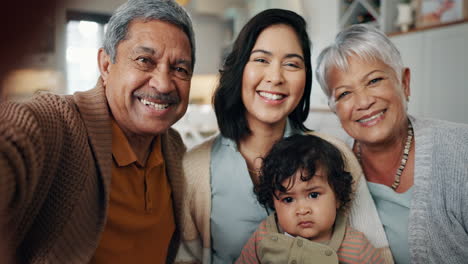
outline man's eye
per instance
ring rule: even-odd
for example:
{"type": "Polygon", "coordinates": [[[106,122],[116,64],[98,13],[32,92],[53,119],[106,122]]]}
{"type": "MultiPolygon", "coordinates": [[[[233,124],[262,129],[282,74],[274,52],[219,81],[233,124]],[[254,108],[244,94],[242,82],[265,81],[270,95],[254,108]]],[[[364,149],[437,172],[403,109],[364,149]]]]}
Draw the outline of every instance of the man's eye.
{"type": "Polygon", "coordinates": [[[309,195],[309,197],[315,199],[319,197],[321,195],[317,192],[311,192],[309,195]]]}
{"type": "Polygon", "coordinates": [[[180,72],[183,73],[188,74],[188,70],[187,70],[184,68],[180,67],[176,67],[175,70],[176,72],[180,72]]]}
{"type": "Polygon", "coordinates": [[[138,68],[145,71],[149,71],[152,70],[155,66],[156,65],[152,59],[147,57],[139,57],[135,60],[138,68]]]}
{"type": "Polygon", "coordinates": [[[282,201],[285,203],[290,203],[294,200],[293,199],[292,197],[285,197],[287,198],[283,198],[282,201]]]}
{"type": "Polygon", "coordinates": [[[152,60],[148,58],[144,57],[139,57],[136,59],[139,63],[146,64],[151,64],[152,62],[152,60]]]}
{"type": "Polygon", "coordinates": [[[177,66],[175,67],[173,67],[173,72],[176,77],[182,79],[186,80],[190,79],[191,76],[191,72],[187,69],[183,67],[177,66]]]}

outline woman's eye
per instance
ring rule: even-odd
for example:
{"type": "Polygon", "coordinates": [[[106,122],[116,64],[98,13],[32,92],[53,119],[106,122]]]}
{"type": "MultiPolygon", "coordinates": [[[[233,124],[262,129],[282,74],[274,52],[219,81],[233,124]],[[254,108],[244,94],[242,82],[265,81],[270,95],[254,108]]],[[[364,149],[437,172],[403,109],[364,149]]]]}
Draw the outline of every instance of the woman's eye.
{"type": "Polygon", "coordinates": [[[319,197],[321,195],[317,192],[311,192],[309,195],[309,197],[315,199],[319,197]]]}
{"type": "Polygon", "coordinates": [[[298,68],[302,68],[296,63],[286,63],[285,65],[289,67],[298,68]]]}
{"type": "Polygon", "coordinates": [[[287,198],[283,198],[282,201],[285,203],[290,203],[294,200],[293,199],[292,197],[285,197],[287,198]]]}
{"type": "Polygon", "coordinates": [[[348,91],[347,91],[340,93],[336,98],[336,100],[340,100],[341,99],[347,95],[351,93],[348,91]]]}
{"type": "Polygon", "coordinates": [[[268,61],[262,58],[257,58],[253,60],[256,62],[265,63],[269,62],[268,61]]]}
{"type": "Polygon", "coordinates": [[[380,77],[378,78],[376,78],[369,81],[368,85],[373,85],[381,81],[382,80],[384,79],[380,77]]]}

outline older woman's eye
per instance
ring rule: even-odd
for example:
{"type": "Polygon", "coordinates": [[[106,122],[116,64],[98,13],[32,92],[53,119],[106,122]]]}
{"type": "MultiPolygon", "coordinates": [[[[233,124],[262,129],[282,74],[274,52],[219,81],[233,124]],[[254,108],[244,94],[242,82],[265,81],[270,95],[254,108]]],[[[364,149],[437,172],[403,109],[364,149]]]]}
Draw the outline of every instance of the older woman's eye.
{"type": "Polygon", "coordinates": [[[384,79],[380,77],[379,78],[375,78],[369,81],[368,85],[372,85],[376,84],[382,80],[384,79]]]}
{"type": "Polygon", "coordinates": [[[344,92],[343,92],[339,94],[338,95],[336,98],[336,100],[340,100],[341,99],[351,93],[347,91],[346,91],[344,92]]]}

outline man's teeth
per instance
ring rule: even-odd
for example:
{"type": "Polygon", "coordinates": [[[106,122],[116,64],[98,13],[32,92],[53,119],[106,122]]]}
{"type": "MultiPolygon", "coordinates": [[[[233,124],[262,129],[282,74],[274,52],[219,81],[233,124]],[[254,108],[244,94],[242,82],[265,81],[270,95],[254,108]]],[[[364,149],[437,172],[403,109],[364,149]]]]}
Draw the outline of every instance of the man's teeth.
{"type": "Polygon", "coordinates": [[[159,104],[151,102],[142,98],[143,99],[140,99],[141,102],[147,106],[151,106],[153,108],[157,110],[162,110],[166,109],[169,105],[170,104],[159,104]]]}
{"type": "Polygon", "coordinates": [[[284,98],[284,95],[268,93],[266,92],[259,92],[259,95],[266,98],[270,100],[280,100],[284,98]]]}
{"type": "Polygon", "coordinates": [[[375,115],[365,119],[362,119],[358,120],[358,122],[363,123],[371,121],[383,115],[384,113],[383,111],[375,115]]]}

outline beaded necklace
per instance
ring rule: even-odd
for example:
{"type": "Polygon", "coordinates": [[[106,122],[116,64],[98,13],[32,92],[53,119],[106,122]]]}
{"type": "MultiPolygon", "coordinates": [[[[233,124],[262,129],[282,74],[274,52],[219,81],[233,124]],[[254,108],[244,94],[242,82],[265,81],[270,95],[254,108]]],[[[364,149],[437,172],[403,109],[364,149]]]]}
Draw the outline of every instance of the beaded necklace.
{"type": "MultiPolygon", "coordinates": [[[[403,171],[407,163],[407,161],[409,157],[409,153],[413,137],[414,134],[412,125],[410,121],[408,119],[408,132],[407,139],[405,144],[403,153],[400,165],[397,170],[395,175],[395,179],[391,187],[394,191],[395,190],[399,187],[400,183],[400,178],[403,171]]],[[[357,140],[356,143],[357,151],[356,155],[358,160],[361,164],[362,167],[361,150],[361,148],[360,144],[357,140]]]]}

